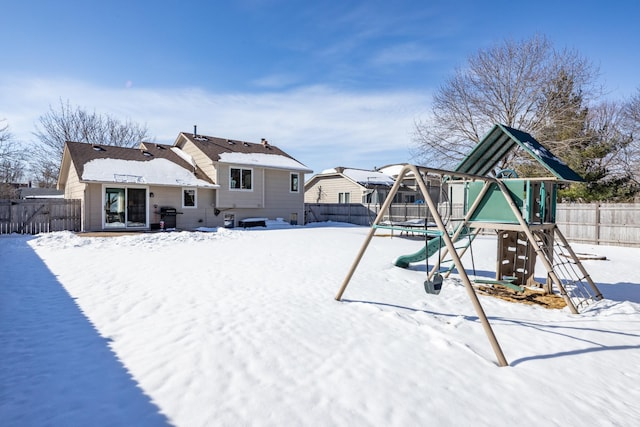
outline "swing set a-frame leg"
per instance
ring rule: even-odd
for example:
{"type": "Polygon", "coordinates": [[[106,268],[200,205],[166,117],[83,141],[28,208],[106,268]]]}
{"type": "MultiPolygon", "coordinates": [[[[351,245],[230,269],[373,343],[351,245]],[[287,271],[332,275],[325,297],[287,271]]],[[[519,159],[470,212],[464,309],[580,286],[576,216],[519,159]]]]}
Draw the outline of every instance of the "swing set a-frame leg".
{"type": "MultiPolygon", "coordinates": [[[[505,357],[489,322],[467,274],[457,253],[451,238],[448,233],[436,206],[431,198],[423,179],[418,179],[417,181],[424,198],[427,203],[439,230],[442,234],[442,238],[448,251],[450,252],[454,262],[459,271],[460,276],[475,310],[497,358],[499,366],[509,366],[505,357]]],[[[405,165],[401,171],[388,195],[367,236],[348,272],[335,299],[340,301],[349,283],[376,231],[376,226],[381,222],[391,203],[404,177],[408,172],[412,172],[416,178],[422,176],[415,165],[405,165]]]]}
{"type": "MultiPolygon", "coordinates": [[[[427,203],[438,228],[442,234],[442,238],[455,264],[470,299],[497,358],[499,366],[508,366],[508,363],[504,355],[475,291],[459,257],[454,245],[451,237],[448,233],[441,217],[422,180],[419,180],[418,183],[427,203]]],[[[416,169],[416,176],[418,176],[416,169]]]]}
{"type": "Polygon", "coordinates": [[[361,260],[370,242],[376,231],[376,226],[381,222],[391,203],[394,196],[398,190],[404,176],[406,167],[405,167],[392,187],[372,225],[366,238],[348,272],[335,298],[339,302],[342,298],[342,296],[361,260]]]}

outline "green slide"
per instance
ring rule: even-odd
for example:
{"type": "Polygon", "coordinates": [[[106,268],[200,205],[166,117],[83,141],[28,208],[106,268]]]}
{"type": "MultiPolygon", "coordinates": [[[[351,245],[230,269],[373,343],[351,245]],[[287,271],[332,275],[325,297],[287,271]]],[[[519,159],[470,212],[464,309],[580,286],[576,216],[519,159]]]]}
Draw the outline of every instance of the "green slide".
{"type": "Polygon", "coordinates": [[[408,268],[411,262],[412,263],[423,261],[437,252],[444,246],[444,242],[442,241],[442,237],[438,236],[431,239],[418,251],[412,254],[404,255],[399,256],[394,262],[394,265],[403,268],[408,268]]]}

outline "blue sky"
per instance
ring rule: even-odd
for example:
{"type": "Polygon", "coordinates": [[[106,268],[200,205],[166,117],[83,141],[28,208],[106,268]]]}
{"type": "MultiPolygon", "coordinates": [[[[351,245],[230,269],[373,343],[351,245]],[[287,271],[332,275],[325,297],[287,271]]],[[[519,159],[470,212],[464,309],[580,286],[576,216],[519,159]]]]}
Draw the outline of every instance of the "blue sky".
{"type": "Polygon", "coordinates": [[[157,143],[172,143],[180,131],[192,131],[195,124],[203,134],[258,142],[263,137],[286,151],[317,172],[336,166],[368,168],[409,160],[413,122],[429,115],[431,95],[457,67],[463,66],[470,55],[510,38],[520,40],[542,33],[558,48],[575,49],[601,69],[601,80],[612,99],[624,99],[640,88],[640,31],[636,22],[640,14],[640,1],[549,1],[525,2],[503,1],[317,1],[265,0],[213,1],[34,1],[26,0],[3,3],[0,15],[0,38],[3,42],[0,72],[0,113],[15,136],[28,144],[38,118],[61,99],[88,109],[147,124],[157,143]]]}

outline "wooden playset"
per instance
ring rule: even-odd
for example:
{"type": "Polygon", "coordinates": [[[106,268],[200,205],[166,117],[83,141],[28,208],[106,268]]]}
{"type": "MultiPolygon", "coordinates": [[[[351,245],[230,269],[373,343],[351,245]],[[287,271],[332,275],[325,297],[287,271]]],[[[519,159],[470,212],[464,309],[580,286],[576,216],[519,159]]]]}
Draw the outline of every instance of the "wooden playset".
{"type": "Polygon", "coordinates": [[[501,366],[508,364],[476,294],[477,285],[505,287],[520,293],[526,288],[537,287],[550,294],[556,293],[561,296],[572,313],[577,313],[591,302],[604,298],[555,223],[556,203],[558,186],[569,182],[582,181],[581,177],[547,150],[529,134],[503,125],[497,124],[460,164],[454,172],[406,164],[400,172],[336,296],[336,300],[340,300],[377,230],[384,229],[422,233],[425,237],[425,246],[415,253],[400,256],[393,261],[396,266],[406,268],[412,263],[427,262],[427,277],[423,284],[427,293],[438,294],[446,277],[455,270],[466,289],[501,366]],[[415,179],[429,210],[429,221],[425,218],[423,229],[408,229],[387,219],[389,207],[404,178],[415,179]],[[460,258],[472,247],[472,241],[482,231],[496,232],[497,238],[497,258],[496,275],[492,278],[470,278],[460,258]],[[516,147],[525,151],[550,172],[549,178],[520,178],[511,170],[495,170],[500,161],[516,147]],[[534,280],[535,268],[538,263],[545,267],[546,277],[543,284],[534,280]],[[440,182],[441,188],[435,193],[432,187],[432,182],[440,182]],[[446,195],[442,199],[434,201],[433,194],[446,195]],[[435,261],[429,266],[430,256],[436,256],[435,261]]]}

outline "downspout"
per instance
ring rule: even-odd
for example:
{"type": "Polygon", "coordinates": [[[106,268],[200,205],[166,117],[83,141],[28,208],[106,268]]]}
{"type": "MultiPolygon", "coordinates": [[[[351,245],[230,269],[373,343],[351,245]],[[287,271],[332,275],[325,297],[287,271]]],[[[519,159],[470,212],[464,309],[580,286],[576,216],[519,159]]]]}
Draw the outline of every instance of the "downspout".
{"type": "MultiPolygon", "coordinates": [[[[84,232],[86,231],[86,206],[87,188],[87,184],[82,184],[84,185],[82,202],[81,203],[81,231],[84,232]]],[[[102,208],[101,211],[105,211],[102,208]]]]}

